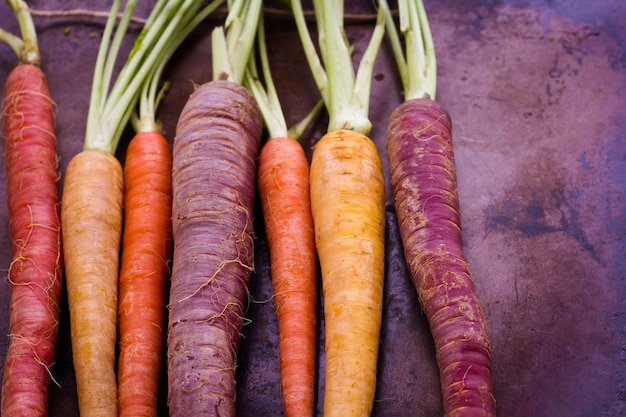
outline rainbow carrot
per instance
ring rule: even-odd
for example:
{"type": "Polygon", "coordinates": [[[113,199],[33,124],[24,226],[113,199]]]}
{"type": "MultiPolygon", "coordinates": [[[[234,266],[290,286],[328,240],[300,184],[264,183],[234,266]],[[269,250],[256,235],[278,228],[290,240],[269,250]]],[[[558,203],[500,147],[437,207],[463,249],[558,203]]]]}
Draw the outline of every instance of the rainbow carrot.
{"type": "Polygon", "coordinates": [[[381,160],[375,144],[368,136],[372,125],[368,117],[370,86],[374,61],[384,34],[384,15],[379,12],[375,28],[356,75],[353,70],[350,49],[343,30],[343,2],[315,0],[314,4],[322,61],[320,62],[309,34],[299,1],[292,1],[292,8],[308,62],[329,114],[328,132],[314,145],[310,170],[311,206],[314,223],[316,244],[322,276],[326,363],[324,401],[324,416],[367,416],[371,414],[375,394],[384,279],[385,201],[385,186],[381,160]]]}
{"type": "Polygon", "coordinates": [[[252,47],[262,9],[262,1],[232,1],[225,25],[215,28],[212,33],[213,79],[196,87],[183,108],[177,125],[173,148],[173,223],[174,251],[170,289],[167,355],[168,365],[168,398],[170,417],[206,415],[236,416],[235,371],[245,308],[248,301],[248,285],[253,267],[253,214],[255,197],[256,165],[262,130],[262,120],[257,104],[248,90],[241,85],[252,47]]]}
{"type": "Polygon", "coordinates": [[[319,102],[308,116],[292,129],[288,129],[271,73],[265,40],[263,20],[261,18],[258,33],[258,52],[263,72],[262,77],[257,73],[256,60],[251,59],[246,79],[246,84],[255,97],[261,111],[269,136],[261,150],[258,162],[258,185],[270,255],[275,307],[279,330],[279,366],[281,390],[285,417],[312,417],[315,407],[317,312],[317,261],[312,214],[310,204],[309,167],[305,153],[298,140],[305,128],[321,109],[323,102],[319,102]],[[265,87],[261,81],[265,79],[265,87]]]}
{"type": "Polygon", "coordinates": [[[381,8],[385,10],[390,37],[403,84],[405,101],[390,115],[387,133],[387,152],[389,160],[391,182],[404,250],[411,277],[428,320],[435,345],[440,375],[445,417],[495,417],[495,401],[492,381],[490,348],[485,317],[475,290],[468,263],[463,251],[456,172],[449,113],[435,100],[436,86],[436,70],[434,46],[422,0],[400,2],[400,25],[407,44],[405,60],[398,35],[386,1],[380,0],[381,8]]]}
{"type": "Polygon", "coordinates": [[[14,48],[20,62],[11,72],[6,82],[4,109],[5,164],[7,179],[7,198],[9,213],[9,228],[12,245],[12,261],[9,270],[10,295],[9,346],[4,366],[0,412],[1,416],[47,415],[49,388],[52,377],[51,368],[55,360],[62,286],[62,258],[59,207],[57,162],[54,107],[45,75],[41,69],[36,30],[26,3],[20,0],[10,0],[9,4],[18,20],[22,38],[3,32],[1,38],[14,48]]]}

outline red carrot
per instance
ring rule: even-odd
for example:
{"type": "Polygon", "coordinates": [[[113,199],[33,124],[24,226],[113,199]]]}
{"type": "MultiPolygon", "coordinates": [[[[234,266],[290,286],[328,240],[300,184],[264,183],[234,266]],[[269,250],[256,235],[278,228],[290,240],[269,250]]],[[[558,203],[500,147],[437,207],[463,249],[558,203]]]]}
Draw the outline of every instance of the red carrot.
{"type": "Polygon", "coordinates": [[[198,86],[185,104],[178,122],[173,147],[173,217],[174,251],[169,306],[168,341],[168,400],[171,417],[204,415],[235,416],[235,372],[241,332],[248,298],[248,285],[253,267],[253,214],[255,197],[256,165],[262,129],[261,117],[255,99],[241,84],[261,12],[261,1],[235,1],[225,21],[228,35],[224,37],[224,27],[219,27],[213,30],[213,80],[198,86]]]}
{"type": "Polygon", "coordinates": [[[387,133],[387,151],[390,167],[390,177],[405,255],[412,280],[429,323],[435,346],[441,381],[445,417],[495,417],[495,402],[492,383],[490,349],[486,322],[480,302],[476,294],[468,263],[463,250],[455,163],[453,149],[450,117],[443,107],[435,101],[436,74],[433,42],[422,2],[402,2],[400,20],[408,44],[416,49],[407,48],[407,54],[411,59],[404,60],[395,28],[386,1],[379,2],[386,10],[390,37],[404,86],[405,101],[390,116],[387,133]]]}
{"type": "Polygon", "coordinates": [[[310,205],[309,170],[308,161],[301,145],[297,140],[303,130],[322,107],[322,100],[301,123],[289,131],[271,75],[265,40],[263,20],[260,20],[258,35],[258,54],[263,72],[262,77],[257,74],[256,62],[251,58],[246,80],[259,105],[269,136],[261,150],[258,162],[258,185],[270,255],[275,308],[279,331],[279,360],[280,382],[285,417],[312,417],[314,412],[316,363],[317,264],[312,213],[310,205]],[[261,81],[265,79],[265,87],[261,81]]]}
{"type": "Polygon", "coordinates": [[[0,414],[6,416],[47,415],[49,386],[52,374],[51,368],[55,360],[55,346],[57,339],[62,286],[62,259],[59,208],[57,163],[54,108],[46,78],[39,65],[39,54],[36,32],[27,6],[22,0],[10,0],[10,4],[19,22],[23,40],[12,36],[10,40],[20,60],[7,79],[4,106],[5,165],[7,178],[7,197],[13,260],[9,269],[10,299],[9,347],[4,366],[0,414]]]}

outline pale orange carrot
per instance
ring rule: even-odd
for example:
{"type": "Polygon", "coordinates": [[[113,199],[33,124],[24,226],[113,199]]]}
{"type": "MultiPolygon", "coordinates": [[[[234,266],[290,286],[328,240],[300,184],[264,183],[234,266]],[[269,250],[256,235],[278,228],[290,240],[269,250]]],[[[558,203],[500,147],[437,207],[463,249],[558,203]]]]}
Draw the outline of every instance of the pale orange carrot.
{"type": "Polygon", "coordinates": [[[98,150],[86,150],[73,157],[66,170],[61,215],[67,287],[73,355],[80,413],[92,416],[117,416],[117,398],[115,366],[117,331],[116,327],[117,319],[118,263],[122,221],[123,179],[122,168],[118,160],[110,153],[98,150]]]}

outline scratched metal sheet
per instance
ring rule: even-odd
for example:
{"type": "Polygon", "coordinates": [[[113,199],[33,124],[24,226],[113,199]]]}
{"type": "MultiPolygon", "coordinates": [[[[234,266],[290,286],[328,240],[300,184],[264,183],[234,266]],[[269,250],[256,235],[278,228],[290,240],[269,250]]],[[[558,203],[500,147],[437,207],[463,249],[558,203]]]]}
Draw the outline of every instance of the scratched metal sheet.
{"type": "MultiPolygon", "coordinates": [[[[438,100],[450,111],[453,122],[464,244],[479,296],[485,309],[492,346],[494,382],[499,415],[511,417],[600,416],[626,415],[626,260],[626,28],[626,4],[621,0],[578,2],[563,0],[426,0],[438,57],[438,100]]],[[[405,267],[393,207],[388,196],[386,279],[378,387],[372,416],[442,416],[441,397],[432,339],[405,267]]],[[[90,86],[103,18],[49,16],[42,12],[78,9],[107,11],[107,1],[50,0],[32,2],[42,53],[42,61],[56,105],[61,172],[82,146],[90,86]]],[[[239,416],[282,415],[278,376],[277,330],[272,299],[267,246],[260,215],[257,209],[256,269],[237,372],[239,416]]],[[[277,85],[289,122],[300,120],[319,99],[290,20],[270,9],[268,31],[277,85]]],[[[166,136],[172,140],[178,115],[194,84],[211,80],[210,31],[216,21],[206,22],[174,57],[166,76],[174,83],[159,112],[166,136]]],[[[383,46],[376,64],[371,101],[372,135],[387,167],[384,146],[385,123],[394,106],[400,103],[400,88],[389,47],[383,46]]],[[[51,416],[78,416],[66,302],[60,324],[60,336],[49,410],[51,416]]],[[[9,286],[6,277],[10,256],[6,204],[0,204],[0,271],[0,363],[4,362],[7,347],[9,286]]],[[[355,62],[362,56],[371,28],[371,1],[347,2],[347,34],[355,46],[355,62]]],[[[0,45],[0,95],[15,59],[7,45],[0,45]]],[[[326,129],[326,120],[323,116],[302,138],[307,151],[326,129]]],[[[318,415],[322,415],[323,379],[323,322],[320,328],[318,415]]],[[[18,29],[5,4],[0,4],[0,27],[14,32],[18,29]]],[[[167,416],[165,377],[162,384],[161,415],[167,416]]],[[[6,199],[4,170],[0,171],[0,201],[6,199]]],[[[140,2],[137,15],[147,15],[147,2],[140,2]]],[[[123,161],[123,141],[117,156],[123,161]]]]}

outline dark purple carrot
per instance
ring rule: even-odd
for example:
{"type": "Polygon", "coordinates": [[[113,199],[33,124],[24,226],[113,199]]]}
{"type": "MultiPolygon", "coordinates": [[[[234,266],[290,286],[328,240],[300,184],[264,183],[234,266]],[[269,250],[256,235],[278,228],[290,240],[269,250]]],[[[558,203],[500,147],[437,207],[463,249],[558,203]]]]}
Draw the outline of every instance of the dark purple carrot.
{"type": "Polygon", "coordinates": [[[468,263],[462,248],[457,180],[451,136],[451,123],[448,114],[437,102],[427,99],[413,99],[405,102],[392,113],[388,127],[387,144],[392,190],[408,267],[433,335],[441,377],[445,416],[492,416],[495,405],[491,380],[490,350],[485,321],[480,302],[476,295],[468,263]]]}
{"type": "Polygon", "coordinates": [[[7,417],[18,416],[47,415],[49,388],[55,356],[62,286],[62,266],[61,233],[59,213],[58,180],[54,109],[45,74],[39,66],[39,52],[36,34],[28,7],[22,0],[8,1],[20,24],[23,39],[4,33],[2,38],[12,45],[20,62],[11,72],[6,82],[5,99],[3,105],[5,152],[5,165],[7,180],[7,200],[9,216],[9,230],[12,243],[12,261],[9,271],[10,294],[9,329],[9,346],[4,366],[0,414],[7,417]]]}
{"type": "Polygon", "coordinates": [[[198,87],[189,99],[181,114],[174,143],[173,198],[173,229],[175,246],[170,297],[168,356],[170,394],[169,399],[171,415],[199,415],[220,410],[218,415],[234,415],[235,395],[234,373],[243,319],[246,308],[249,281],[253,266],[253,214],[255,194],[256,164],[262,126],[259,112],[253,99],[246,89],[231,81],[214,81],[198,87]]]}
{"type": "MultiPolygon", "coordinates": [[[[495,417],[495,401],[492,381],[491,354],[486,322],[480,301],[477,296],[469,266],[463,250],[456,170],[452,139],[452,124],[447,111],[435,101],[436,79],[434,47],[422,1],[410,2],[404,1],[400,18],[404,25],[404,35],[414,49],[407,48],[407,55],[413,57],[405,62],[391,14],[387,13],[388,30],[398,65],[404,89],[405,101],[391,114],[388,125],[386,146],[390,169],[390,178],[407,266],[432,332],[440,375],[445,417],[495,417]]],[[[381,7],[389,11],[386,1],[380,0],[381,7]]]]}
{"type": "Polygon", "coordinates": [[[253,268],[254,238],[253,221],[257,165],[262,129],[261,113],[253,97],[241,84],[261,12],[261,1],[243,3],[231,9],[243,15],[228,16],[226,22],[245,25],[236,51],[228,50],[226,44],[235,45],[231,38],[227,43],[221,27],[213,32],[213,44],[220,43],[237,64],[231,67],[214,59],[214,80],[197,87],[183,108],[177,126],[173,147],[173,225],[174,251],[169,306],[168,343],[168,398],[170,417],[203,415],[236,416],[235,371],[244,316],[248,301],[248,286],[253,268]]]}

